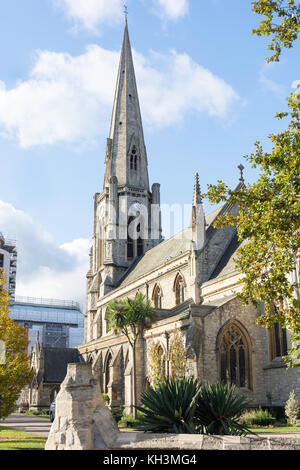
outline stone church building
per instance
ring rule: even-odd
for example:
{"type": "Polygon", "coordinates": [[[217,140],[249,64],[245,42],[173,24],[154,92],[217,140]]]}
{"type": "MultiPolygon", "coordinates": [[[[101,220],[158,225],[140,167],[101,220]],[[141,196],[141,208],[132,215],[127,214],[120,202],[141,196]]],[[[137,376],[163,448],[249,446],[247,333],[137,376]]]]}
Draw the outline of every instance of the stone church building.
{"type": "MultiPolygon", "coordinates": [[[[160,208],[160,185],[156,183],[149,187],[148,163],[128,28],[126,22],[109,137],[107,141],[103,191],[94,195],[94,226],[93,243],[90,254],[90,266],[87,276],[87,308],[85,316],[85,339],[79,350],[84,360],[92,364],[94,375],[100,379],[102,392],[108,394],[111,406],[125,405],[125,410],[130,411],[132,400],[132,359],[126,337],[111,330],[105,314],[108,303],[119,298],[134,297],[137,292],[141,292],[154,303],[159,318],[151,328],[145,331],[137,346],[137,391],[138,397],[151,381],[149,370],[151,361],[150,352],[155,349],[165,375],[172,375],[172,339],[179,334],[186,353],[186,374],[213,383],[221,380],[236,384],[241,393],[245,394],[252,405],[283,406],[292,389],[300,399],[300,368],[287,369],[282,358],[289,346],[289,333],[277,326],[270,332],[254,324],[255,320],[263,311],[263,305],[258,309],[251,305],[242,305],[236,297],[241,276],[236,270],[234,260],[239,244],[235,227],[214,228],[213,224],[218,216],[225,213],[234,214],[238,209],[227,204],[208,214],[204,213],[200,192],[199,177],[195,176],[191,222],[189,227],[167,240],[162,239],[160,208]]],[[[238,185],[244,185],[242,174],[238,185]]]]}

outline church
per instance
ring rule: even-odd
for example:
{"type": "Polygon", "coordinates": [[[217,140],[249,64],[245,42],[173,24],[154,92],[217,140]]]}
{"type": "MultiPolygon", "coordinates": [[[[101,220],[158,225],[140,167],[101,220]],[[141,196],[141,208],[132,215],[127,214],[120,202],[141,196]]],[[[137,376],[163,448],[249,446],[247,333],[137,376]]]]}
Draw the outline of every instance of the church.
{"type": "MultiPolygon", "coordinates": [[[[132,409],[133,392],[132,381],[132,358],[126,337],[110,329],[106,314],[109,301],[135,296],[138,291],[150,299],[158,314],[158,319],[141,337],[137,345],[136,370],[138,398],[151,382],[151,360],[159,360],[159,369],[166,377],[174,374],[174,348],[178,341],[185,353],[185,375],[197,377],[199,381],[212,383],[223,381],[236,385],[238,391],[246,396],[251,406],[284,406],[292,389],[300,399],[300,368],[287,369],[283,358],[290,344],[289,332],[277,325],[270,332],[255,324],[256,317],[263,313],[264,306],[242,305],[236,295],[240,287],[241,274],[236,270],[234,258],[240,245],[235,227],[214,228],[214,222],[220,214],[237,214],[237,208],[227,204],[206,215],[202,203],[198,174],[195,178],[194,188],[191,192],[192,213],[190,226],[165,241],[162,236],[160,204],[160,187],[159,183],[149,184],[147,155],[128,28],[126,21],[109,136],[107,140],[103,191],[94,195],[94,227],[89,270],[87,274],[87,304],[85,316],[85,339],[79,350],[84,361],[92,364],[93,374],[100,382],[102,392],[107,394],[110,407],[124,406],[127,413],[132,409]]],[[[238,185],[245,185],[241,168],[241,176],[238,185]]]]}

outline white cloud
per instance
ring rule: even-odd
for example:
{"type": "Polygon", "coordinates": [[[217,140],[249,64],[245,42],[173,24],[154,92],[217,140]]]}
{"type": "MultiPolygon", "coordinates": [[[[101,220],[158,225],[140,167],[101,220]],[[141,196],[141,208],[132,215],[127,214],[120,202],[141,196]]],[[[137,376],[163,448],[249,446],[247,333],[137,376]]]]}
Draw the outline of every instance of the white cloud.
{"type": "Polygon", "coordinates": [[[84,28],[96,33],[100,24],[107,23],[111,24],[115,23],[119,23],[122,18],[123,8],[123,0],[54,0],[54,3],[65,11],[68,17],[75,21],[76,24],[84,27],[84,28]]]}
{"type": "MultiPolygon", "coordinates": [[[[83,55],[73,57],[69,54],[44,51],[37,52],[34,66],[27,81],[19,82],[15,88],[7,89],[4,83],[0,83],[0,128],[4,136],[16,139],[22,147],[27,148],[38,145],[53,144],[59,142],[69,143],[90,142],[99,136],[108,134],[110,114],[112,107],[119,57],[119,53],[104,49],[96,45],[89,45],[83,55]]],[[[233,104],[239,99],[238,95],[229,84],[194,61],[186,54],[178,54],[175,50],[167,54],[161,55],[153,52],[147,57],[134,52],[138,85],[144,122],[148,127],[158,129],[173,125],[181,121],[189,111],[205,113],[222,119],[226,119],[233,104]]]]}
{"type": "Polygon", "coordinates": [[[169,18],[175,20],[187,14],[189,10],[189,1],[187,0],[155,0],[155,3],[159,9],[159,14],[160,16],[169,18]]]}
{"type": "Polygon", "coordinates": [[[78,239],[60,246],[56,244],[51,235],[47,232],[26,213],[16,209],[13,205],[0,201],[0,228],[9,238],[16,238],[18,254],[16,294],[23,296],[52,298],[78,301],[84,306],[86,289],[85,275],[88,269],[89,250],[90,244],[89,240],[83,239],[78,239]]]}
{"type": "MultiPolygon", "coordinates": [[[[94,33],[97,33],[99,26],[106,23],[110,24],[118,24],[122,20],[124,7],[124,0],[53,0],[54,4],[64,11],[67,16],[73,21],[75,22],[76,28],[80,26],[94,33]]],[[[164,19],[169,19],[176,20],[186,15],[189,10],[189,0],[152,0],[152,12],[164,19]]]]}

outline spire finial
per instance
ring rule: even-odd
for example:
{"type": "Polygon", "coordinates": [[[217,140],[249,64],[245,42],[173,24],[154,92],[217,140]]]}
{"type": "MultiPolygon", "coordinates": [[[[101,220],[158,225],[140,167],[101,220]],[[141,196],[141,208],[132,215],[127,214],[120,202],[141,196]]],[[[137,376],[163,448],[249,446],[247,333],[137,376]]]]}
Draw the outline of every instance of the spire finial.
{"type": "Polygon", "coordinates": [[[199,175],[197,172],[195,175],[194,193],[193,201],[193,205],[195,206],[200,203],[201,203],[201,191],[199,181],[199,175]]]}
{"type": "Polygon", "coordinates": [[[124,5],[124,11],[123,9],[126,24],[127,24],[128,10],[128,8],[125,2],[124,1],[123,7],[124,5]]]}
{"type": "Polygon", "coordinates": [[[238,180],[242,183],[244,183],[244,177],[243,173],[244,167],[241,163],[237,168],[240,170],[240,180],[238,180]]]}

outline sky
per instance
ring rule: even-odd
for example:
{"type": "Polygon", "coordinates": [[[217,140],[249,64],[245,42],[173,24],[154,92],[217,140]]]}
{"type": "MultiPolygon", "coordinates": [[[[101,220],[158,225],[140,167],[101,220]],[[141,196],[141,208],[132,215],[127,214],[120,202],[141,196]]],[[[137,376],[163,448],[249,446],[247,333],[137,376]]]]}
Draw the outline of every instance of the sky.
{"type": "MultiPolygon", "coordinates": [[[[17,240],[18,254],[17,295],[73,300],[84,303],[89,250],[93,224],[93,195],[102,191],[106,140],[108,136],[124,25],[123,0],[10,0],[1,3],[0,35],[0,229],[8,238],[17,240]]],[[[127,0],[129,32],[133,51],[148,158],[150,183],[160,182],[162,204],[190,204],[193,196],[194,174],[198,171],[202,192],[210,185],[221,179],[234,188],[239,178],[238,164],[244,163],[246,182],[252,183],[258,175],[243,158],[254,151],[254,142],[260,140],[266,150],[271,149],[268,134],[278,131],[283,124],[274,119],[275,113],[287,109],[287,98],[300,78],[299,63],[300,44],[283,53],[280,63],[266,64],[268,40],[251,35],[251,30],[258,25],[260,18],[252,12],[250,0],[127,0]]],[[[213,208],[205,201],[205,209],[208,213],[213,208]]]]}

